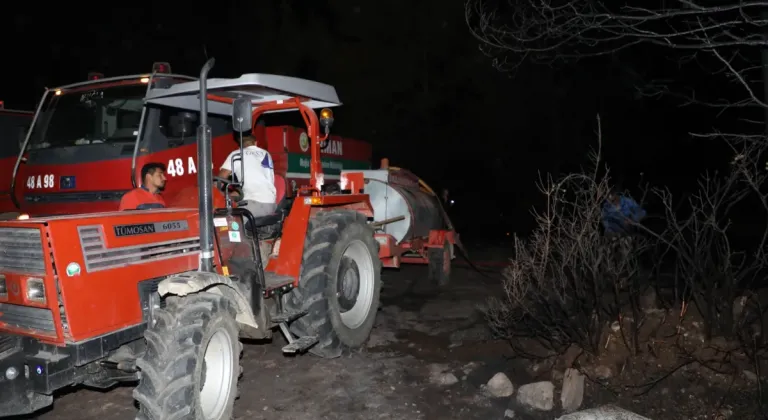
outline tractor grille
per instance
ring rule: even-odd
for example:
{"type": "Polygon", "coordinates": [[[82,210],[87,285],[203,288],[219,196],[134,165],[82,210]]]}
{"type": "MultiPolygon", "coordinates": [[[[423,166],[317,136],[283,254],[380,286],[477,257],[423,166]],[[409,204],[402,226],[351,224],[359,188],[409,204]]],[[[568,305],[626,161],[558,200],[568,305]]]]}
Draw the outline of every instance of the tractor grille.
{"type": "Polygon", "coordinates": [[[19,347],[19,343],[20,341],[18,336],[8,335],[9,334],[0,333],[0,356],[9,351],[15,349],[19,347]]]}
{"type": "Polygon", "coordinates": [[[0,271],[4,271],[17,273],[41,275],[45,275],[45,266],[43,254],[43,248],[40,229],[34,228],[10,228],[4,227],[0,229],[0,271]]]}
{"type": "Polygon", "coordinates": [[[21,337],[14,335],[0,333],[0,359],[6,353],[12,350],[15,350],[20,347],[21,341],[21,337]]]}
{"type": "Polygon", "coordinates": [[[106,248],[102,225],[92,225],[90,226],[80,226],[78,229],[87,272],[92,272],[165,259],[177,257],[189,253],[200,253],[199,237],[188,238],[154,243],[136,246],[131,246],[115,248],[106,248]]]}
{"type": "Polygon", "coordinates": [[[4,303],[0,303],[0,323],[5,324],[9,327],[13,327],[39,331],[45,333],[55,333],[55,326],[52,313],[49,309],[22,306],[4,303]]]}

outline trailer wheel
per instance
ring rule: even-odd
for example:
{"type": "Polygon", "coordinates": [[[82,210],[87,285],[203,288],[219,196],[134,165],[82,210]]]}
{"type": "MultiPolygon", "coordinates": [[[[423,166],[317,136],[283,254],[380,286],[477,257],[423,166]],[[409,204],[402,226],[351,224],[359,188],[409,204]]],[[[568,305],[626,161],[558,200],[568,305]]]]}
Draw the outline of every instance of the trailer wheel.
{"type": "Polygon", "coordinates": [[[198,420],[223,420],[232,418],[234,403],[237,396],[237,383],[242,370],[239,363],[242,346],[238,339],[238,330],[235,320],[235,310],[229,300],[219,295],[201,292],[183,297],[172,296],[167,298],[165,308],[155,310],[153,317],[156,323],[145,331],[146,353],[136,362],[141,371],[140,383],[133,393],[140,407],[137,419],[146,420],[155,420],[171,418],[186,418],[198,420]]]}
{"type": "Polygon", "coordinates": [[[291,330],[299,336],[318,335],[319,342],[309,350],[313,354],[328,358],[338,357],[346,350],[360,347],[366,342],[371,332],[379,305],[381,263],[378,257],[379,247],[364,215],[354,211],[335,210],[320,213],[310,221],[304,247],[299,286],[288,296],[288,307],[307,309],[308,313],[292,323],[291,330]]]}
{"type": "Polygon", "coordinates": [[[431,284],[440,287],[444,287],[448,285],[450,281],[451,269],[451,244],[446,240],[441,248],[429,248],[428,253],[428,268],[429,272],[428,277],[431,284]]]}

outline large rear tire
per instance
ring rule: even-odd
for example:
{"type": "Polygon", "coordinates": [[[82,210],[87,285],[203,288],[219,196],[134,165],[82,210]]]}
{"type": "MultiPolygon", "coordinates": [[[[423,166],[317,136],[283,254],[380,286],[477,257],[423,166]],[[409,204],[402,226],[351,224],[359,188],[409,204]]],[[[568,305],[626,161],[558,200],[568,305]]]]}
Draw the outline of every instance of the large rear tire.
{"type": "Polygon", "coordinates": [[[346,210],[319,212],[309,223],[304,249],[299,286],[288,296],[287,303],[289,307],[306,309],[308,313],[291,324],[291,329],[297,336],[318,335],[319,342],[309,352],[327,358],[339,357],[347,350],[361,347],[369,338],[379,306],[381,262],[378,257],[379,246],[375,240],[373,230],[368,226],[366,217],[358,212],[346,210]]]}
{"type": "Polygon", "coordinates": [[[241,370],[239,362],[242,346],[238,339],[238,330],[235,320],[235,309],[229,300],[219,295],[202,292],[182,297],[171,296],[167,298],[165,308],[155,310],[153,317],[155,322],[145,333],[147,352],[136,362],[141,371],[140,383],[133,393],[140,407],[137,419],[145,420],[184,419],[207,420],[227,420],[232,418],[234,403],[237,396],[237,385],[241,370]]]}

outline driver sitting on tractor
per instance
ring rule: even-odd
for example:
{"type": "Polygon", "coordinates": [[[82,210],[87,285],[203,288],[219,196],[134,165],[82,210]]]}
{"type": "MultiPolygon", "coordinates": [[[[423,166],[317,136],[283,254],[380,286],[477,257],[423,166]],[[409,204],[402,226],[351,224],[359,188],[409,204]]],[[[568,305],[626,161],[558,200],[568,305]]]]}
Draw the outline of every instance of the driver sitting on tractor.
{"type": "Polygon", "coordinates": [[[142,167],[141,174],[142,182],[141,186],[123,195],[120,202],[119,210],[142,210],[160,208],[166,208],[165,202],[160,194],[165,188],[166,182],[164,163],[151,162],[146,164],[142,167]]]}
{"type": "MultiPolygon", "coordinates": [[[[256,218],[272,214],[276,208],[276,192],[273,160],[268,151],[257,146],[255,137],[246,134],[243,138],[243,149],[242,166],[246,175],[241,174],[241,163],[238,159],[234,163],[234,173],[237,179],[242,181],[242,199],[245,203],[244,207],[256,218]]],[[[240,155],[240,150],[236,149],[227,156],[220,169],[219,178],[227,179],[232,173],[233,157],[240,155]]]]}

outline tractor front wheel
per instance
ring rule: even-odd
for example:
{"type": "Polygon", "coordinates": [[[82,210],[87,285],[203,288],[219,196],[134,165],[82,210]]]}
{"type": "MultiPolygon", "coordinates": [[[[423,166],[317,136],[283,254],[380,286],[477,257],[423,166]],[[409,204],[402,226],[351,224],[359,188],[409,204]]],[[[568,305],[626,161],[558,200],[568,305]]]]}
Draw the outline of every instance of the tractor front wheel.
{"type": "Polygon", "coordinates": [[[368,339],[378,310],[381,285],[381,265],[378,255],[378,245],[364,215],[354,211],[336,210],[318,213],[309,223],[302,262],[299,287],[292,292],[287,300],[290,307],[307,309],[308,314],[294,321],[290,329],[299,336],[318,335],[319,342],[309,350],[313,354],[328,358],[338,357],[346,350],[361,347],[368,339]]]}
{"type": "Polygon", "coordinates": [[[153,420],[176,418],[202,420],[223,420],[232,418],[234,403],[237,396],[237,385],[241,370],[239,362],[242,346],[238,338],[238,330],[235,320],[236,312],[230,301],[222,296],[205,292],[201,292],[183,297],[170,296],[166,300],[166,306],[153,312],[154,323],[145,333],[147,347],[144,356],[136,362],[141,371],[140,383],[133,393],[141,408],[136,419],[153,420]]]}

